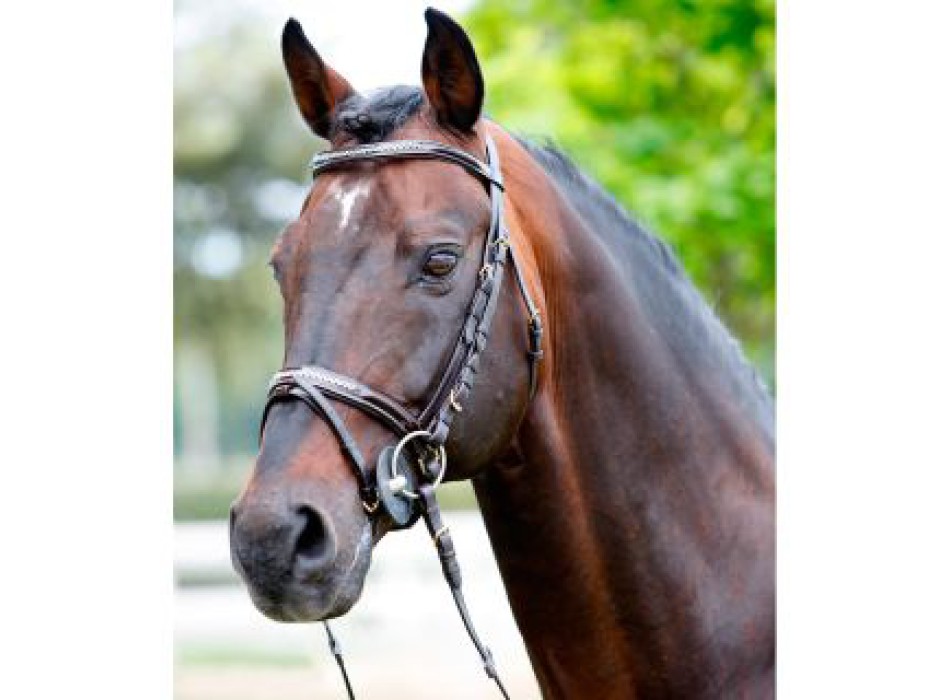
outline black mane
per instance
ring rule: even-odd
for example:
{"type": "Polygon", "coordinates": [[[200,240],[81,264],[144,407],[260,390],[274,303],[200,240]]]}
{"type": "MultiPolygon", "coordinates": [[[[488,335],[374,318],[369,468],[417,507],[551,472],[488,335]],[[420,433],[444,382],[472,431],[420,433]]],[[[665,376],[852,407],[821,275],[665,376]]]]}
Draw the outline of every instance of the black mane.
{"type": "Polygon", "coordinates": [[[582,172],[570,158],[550,141],[541,145],[535,144],[517,135],[517,140],[532,156],[562,187],[563,191],[575,206],[585,214],[592,214],[598,225],[594,226],[595,232],[603,234],[616,227],[639,241],[656,256],[656,261],[675,277],[686,278],[683,269],[668,243],[650,233],[615,201],[598,183],[582,172]]]}
{"type": "Polygon", "coordinates": [[[659,331],[687,360],[686,365],[718,374],[731,385],[738,399],[760,417],[771,435],[774,410],[770,394],[754,367],[747,361],[740,346],[689,279],[669,245],[651,233],[631,216],[597,183],[585,174],[561,151],[551,144],[537,145],[519,137],[518,141],[550,176],[587,226],[607,247],[659,331]]]}

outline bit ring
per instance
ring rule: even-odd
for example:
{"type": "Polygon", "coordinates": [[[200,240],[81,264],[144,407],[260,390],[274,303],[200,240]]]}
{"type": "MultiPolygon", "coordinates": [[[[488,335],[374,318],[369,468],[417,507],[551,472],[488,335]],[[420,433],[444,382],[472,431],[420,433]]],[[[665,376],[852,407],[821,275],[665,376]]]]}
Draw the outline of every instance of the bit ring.
{"type": "MultiPolygon", "coordinates": [[[[422,430],[410,432],[398,442],[395,448],[391,459],[390,466],[391,477],[394,482],[400,476],[396,472],[396,467],[400,455],[405,446],[412,440],[418,438],[423,438],[432,439],[432,435],[428,431],[422,430]]],[[[433,488],[437,487],[441,482],[445,474],[447,465],[447,459],[444,446],[439,444],[437,453],[441,468],[436,478],[432,484],[433,488]]],[[[403,485],[399,490],[402,494],[410,498],[415,499],[419,499],[419,494],[409,490],[403,485]]]]}

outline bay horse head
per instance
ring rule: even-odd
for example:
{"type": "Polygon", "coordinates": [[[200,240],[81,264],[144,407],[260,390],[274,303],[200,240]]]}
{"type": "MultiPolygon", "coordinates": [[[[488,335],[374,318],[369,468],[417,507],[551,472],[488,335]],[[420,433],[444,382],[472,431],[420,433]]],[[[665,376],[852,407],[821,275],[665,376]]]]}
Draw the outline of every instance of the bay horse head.
{"type": "MultiPolygon", "coordinates": [[[[421,508],[406,501],[417,481],[410,459],[439,479],[465,479],[477,474],[510,444],[535,382],[534,365],[522,359],[529,348],[516,275],[500,280],[507,240],[501,213],[502,192],[497,157],[491,162],[490,127],[480,119],[485,88],[473,46],[463,30],[446,15],[427,10],[428,33],[422,57],[422,89],[396,86],[361,95],[317,54],[294,19],[287,23],[282,38],[283,57],[297,106],[312,131],[330,142],[330,150],[314,159],[314,181],[298,218],[286,228],[274,247],[271,262],[284,301],[285,365],[272,384],[255,469],[230,514],[232,559],[261,612],[280,621],[322,620],[345,614],[359,598],[374,545],[388,530],[410,524],[421,508]],[[490,305],[495,317],[490,338],[472,309],[490,305]],[[460,411],[480,363],[480,381],[460,411]],[[403,144],[398,154],[386,143],[403,144]],[[396,442],[406,457],[393,454],[396,442]]],[[[534,354],[540,354],[536,327],[534,354]]],[[[538,318],[527,298],[531,319],[538,318]]]]}

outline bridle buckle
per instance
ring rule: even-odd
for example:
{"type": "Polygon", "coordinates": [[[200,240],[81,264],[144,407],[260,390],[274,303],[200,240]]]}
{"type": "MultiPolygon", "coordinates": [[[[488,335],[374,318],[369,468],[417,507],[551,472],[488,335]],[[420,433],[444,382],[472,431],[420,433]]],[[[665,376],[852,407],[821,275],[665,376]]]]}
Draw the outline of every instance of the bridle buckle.
{"type": "Polygon", "coordinates": [[[364,510],[367,514],[371,516],[375,514],[379,508],[380,504],[379,496],[374,496],[374,498],[371,502],[361,498],[361,503],[364,510]]]}
{"type": "Polygon", "coordinates": [[[457,413],[462,413],[462,406],[459,401],[456,388],[454,388],[450,391],[449,402],[452,409],[457,413]]]}

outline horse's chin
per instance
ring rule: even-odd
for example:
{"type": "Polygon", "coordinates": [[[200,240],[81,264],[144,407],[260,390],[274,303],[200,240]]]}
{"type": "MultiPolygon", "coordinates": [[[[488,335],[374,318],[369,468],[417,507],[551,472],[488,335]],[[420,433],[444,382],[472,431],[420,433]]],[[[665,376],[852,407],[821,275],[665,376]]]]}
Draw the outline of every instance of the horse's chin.
{"type": "Polygon", "coordinates": [[[324,585],[318,587],[295,584],[287,590],[279,599],[251,592],[252,600],[260,612],[272,620],[280,622],[312,622],[326,620],[341,616],[348,612],[359,599],[362,587],[361,583],[348,582],[331,591],[324,585]]]}

